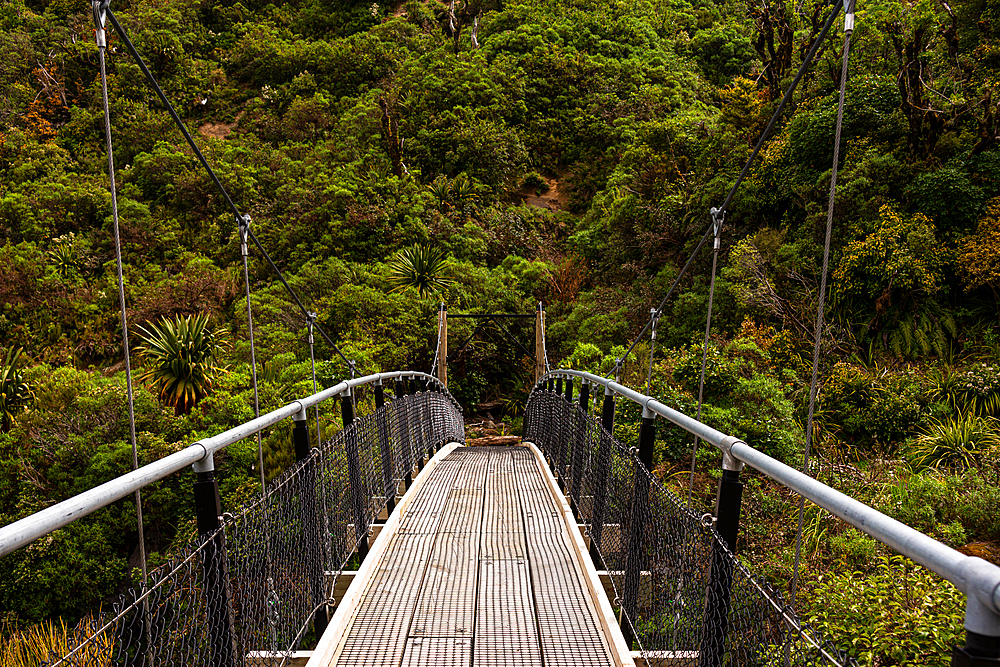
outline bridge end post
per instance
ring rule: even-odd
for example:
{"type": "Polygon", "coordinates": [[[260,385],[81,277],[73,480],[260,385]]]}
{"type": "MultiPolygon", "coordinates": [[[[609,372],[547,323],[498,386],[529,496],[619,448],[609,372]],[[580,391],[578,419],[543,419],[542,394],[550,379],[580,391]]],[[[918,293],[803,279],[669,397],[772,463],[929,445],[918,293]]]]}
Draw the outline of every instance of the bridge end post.
{"type": "Polygon", "coordinates": [[[440,336],[438,344],[439,345],[437,357],[438,361],[437,375],[442,384],[447,388],[448,380],[447,372],[448,350],[448,346],[447,337],[448,333],[447,324],[447,306],[442,302],[439,307],[439,326],[440,336]]]}
{"type": "Polygon", "coordinates": [[[211,663],[223,667],[235,667],[235,659],[229,585],[228,562],[224,531],[220,531],[221,503],[212,454],[208,454],[205,459],[194,464],[196,479],[194,490],[196,517],[199,538],[205,540],[203,563],[205,579],[204,593],[206,597],[208,629],[211,647],[211,663]]]}
{"type": "Polygon", "coordinates": [[[545,366],[544,331],[545,321],[545,313],[543,305],[539,301],[536,312],[535,333],[535,384],[539,384],[546,371],[545,366]]]}
{"type": "Polygon", "coordinates": [[[301,496],[302,508],[302,518],[307,540],[312,543],[312,547],[305,552],[311,556],[306,564],[309,573],[311,598],[317,610],[314,619],[314,628],[317,636],[322,636],[328,624],[328,612],[325,603],[323,552],[320,525],[321,518],[316,497],[316,465],[311,452],[309,431],[306,411],[303,409],[293,417],[293,438],[297,462],[306,462],[303,469],[304,482],[301,496]]]}

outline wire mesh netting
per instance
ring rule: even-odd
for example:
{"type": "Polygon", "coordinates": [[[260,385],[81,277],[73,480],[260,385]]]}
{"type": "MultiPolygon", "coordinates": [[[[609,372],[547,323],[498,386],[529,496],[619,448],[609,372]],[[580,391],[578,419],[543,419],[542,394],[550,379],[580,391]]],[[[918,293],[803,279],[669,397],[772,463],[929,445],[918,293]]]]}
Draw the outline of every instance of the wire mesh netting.
{"type": "Polygon", "coordinates": [[[576,402],[570,402],[560,393],[537,388],[530,396],[526,410],[524,440],[535,443],[544,454],[582,524],[587,525],[593,559],[608,572],[614,595],[613,605],[621,614],[623,632],[649,661],[671,659],[673,665],[707,666],[720,665],[850,665],[852,661],[803,625],[778,592],[752,575],[727,548],[710,521],[701,519],[661,485],[638,458],[637,451],[622,444],[576,402]]]}
{"type": "Polygon", "coordinates": [[[374,522],[394,498],[399,482],[410,477],[419,463],[443,443],[465,440],[461,410],[449,395],[427,391],[401,396],[350,424],[268,485],[266,492],[237,511],[223,515],[220,530],[203,537],[150,573],[146,587],[123,594],[110,609],[78,628],[65,655],[52,655],[45,665],[88,666],[219,665],[283,666],[310,630],[317,612],[332,605],[337,578],[347,569],[374,522]]]}

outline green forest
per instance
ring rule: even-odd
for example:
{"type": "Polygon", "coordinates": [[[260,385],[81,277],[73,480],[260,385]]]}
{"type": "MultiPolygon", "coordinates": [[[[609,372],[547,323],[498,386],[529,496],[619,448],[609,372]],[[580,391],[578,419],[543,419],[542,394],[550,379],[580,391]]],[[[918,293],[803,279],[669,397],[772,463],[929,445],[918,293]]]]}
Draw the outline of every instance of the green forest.
{"type": "MultiPolygon", "coordinates": [[[[276,266],[359,373],[432,367],[440,302],[452,313],[530,313],[544,303],[551,365],[609,373],[678,275],[738,175],[832,8],[822,0],[413,0],[383,4],[378,0],[117,0],[113,10],[276,266]]],[[[849,71],[810,474],[967,554],[1000,562],[1000,0],[858,0],[849,71]]],[[[132,469],[101,84],[91,5],[84,0],[7,0],[0,5],[0,524],[7,524],[132,469]]],[[[140,465],[250,419],[254,409],[243,264],[237,221],[121,42],[109,29],[107,64],[140,465]],[[178,373],[180,347],[194,355],[178,373]]],[[[702,413],[705,422],[795,466],[802,461],[843,49],[843,21],[838,19],[728,208],[721,239],[702,413]]],[[[945,665],[961,638],[964,598],[952,586],[808,503],[803,531],[803,580],[795,604],[804,619],[865,665],[945,665]]],[[[3,637],[55,620],[72,626],[138,580],[135,504],[121,501],[0,560],[0,619],[3,637]]],[[[248,269],[262,412],[313,392],[306,320],[264,257],[251,245],[248,269]]],[[[696,412],[712,263],[711,242],[682,277],[659,322],[649,393],[690,415],[696,412]]],[[[483,404],[516,435],[535,366],[508,337],[487,328],[461,352],[449,368],[449,388],[471,418],[483,404]]],[[[748,470],[739,549],[741,560],[781,591],[792,577],[798,497],[748,470]]],[[[146,547],[153,566],[195,537],[190,471],[148,488],[143,499],[146,547]]],[[[260,489],[256,442],[248,440],[217,457],[224,507],[235,507],[260,489]]],[[[663,484],[685,497],[693,442],[660,422],[654,464],[663,484]]],[[[703,447],[697,460],[693,502],[698,513],[712,510],[721,456],[703,447]]],[[[264,475],[273,479],[295,459],[290,426],[264,434],[264,475]]],[[[317,382],[326,387],[350,374],[330,343],[316,336],[317,382]]],[[[623,383],[644,390],[651,346],[647,336],[626,360],[623,383]]],[[[474,331],[474,320],[449,322],[452,350],[474,331]]],[[[639,412],[620,414],[619,437],[636,439],[639,412]]],[[[511,327],[530,347],[533,319],[511,327]]],[[[323,428],[338,428],[332,407],[323,428]]]]}

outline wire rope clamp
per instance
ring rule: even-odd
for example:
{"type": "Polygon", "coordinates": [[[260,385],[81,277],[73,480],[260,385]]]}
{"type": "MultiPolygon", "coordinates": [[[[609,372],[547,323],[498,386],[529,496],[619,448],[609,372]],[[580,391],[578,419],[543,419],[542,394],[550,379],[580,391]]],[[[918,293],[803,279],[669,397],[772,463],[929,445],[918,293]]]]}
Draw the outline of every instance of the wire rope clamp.
{"type": "Polygon", "coordinates": [[[725,211],[712,206],[710,213],[712,219],[714,240],[714,250],[717,251],[720,249],[720,239],[722,227],[724,223],[725,211]]]}
{"type": "Polygon", "coordinates": [[[95,26],[96,43],[99,48],[105,48],[107,45],[105,23],[107,10],[110,4],[110,0],[92,0],[92,9],[95,26]]]}
{"type": "Polygon", "coordinates": [[[661,314],[659,310],[655,308],[650,308],[651,332],[651,340],[655,342],[657,335],[657,329],[659,320],[661,314]]]}
{"type": "Polygon", "coordinates": [[[248,214],[244,214],[237,219],[237,223],[240,237],[240,247],[241,257],[248,257],[248,241],[250,226],[252,219],[248,214]]]}

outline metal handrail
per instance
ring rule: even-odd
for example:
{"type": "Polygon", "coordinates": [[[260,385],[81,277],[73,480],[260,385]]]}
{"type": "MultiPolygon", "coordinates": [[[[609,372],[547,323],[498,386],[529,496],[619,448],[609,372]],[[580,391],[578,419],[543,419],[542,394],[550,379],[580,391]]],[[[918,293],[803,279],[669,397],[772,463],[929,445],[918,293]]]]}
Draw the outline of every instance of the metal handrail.
{"type": "Polygon", "coordinates": [[[0,527],[0,557],[98,510],[148,485],[165,478],[189,465],[211,465],[214,453],[259,431],[274,425],[289,417],[300,415],[304,418],[306,409],[355,387],[397,378],[420,379],[436,385],[453,403],[458,404],[443,385],[431,375],[414,371],[396,371],[369,375],[345,381],[304,398],[294,401],[280,408],[214,436],[197,441],[184,449],[5,526],[0,527]]]}
{"type": "Polygon", "coordinates": [[[644,413],[660,415],[681,428],[722,450],[724,469],[738,471],[746,464],[801,495],[863,532],[948,580],[967,596],[965,630],[991,637],[1000,636],[1000,568],[980,558],[967,556],[928,536],[780,462],[733,436],[729,436],[652,398],[609,379],[582,371],[560,369],[545,374],[534,390],[539,390],[544,382],[551,379],[579,377],[589,383],[598,385],[643,407],[644,413]]]}

